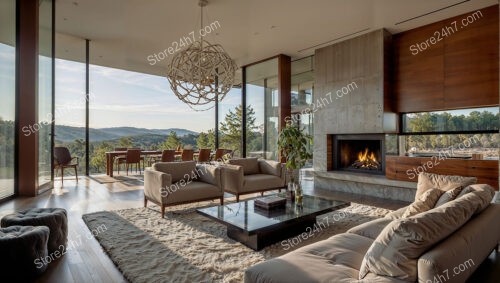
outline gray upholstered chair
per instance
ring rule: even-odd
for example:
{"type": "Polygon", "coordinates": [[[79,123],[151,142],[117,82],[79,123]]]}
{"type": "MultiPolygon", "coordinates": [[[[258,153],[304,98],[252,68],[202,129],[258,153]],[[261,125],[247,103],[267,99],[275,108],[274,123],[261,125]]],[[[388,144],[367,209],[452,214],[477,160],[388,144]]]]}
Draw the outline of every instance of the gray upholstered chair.
{"type": "Polygon", "coordinates": [[[64,251],[67,244],[68,232],[68,223],[66,210],[62,208],[33,208],[25,210],[12,213],[5,216],[0,220],[1,227],[22,226],[47,226],[50,230],[50,236],[48,240],[47,247],[49,253],[53,253],[57,251],[62,252],[64,251]]]}
{"type": "Polygon", "coordinates": [[[146,208],[148,200],[154,203],[161,207],[161,217],[164,218],[165,207],[175,205],[216,199],[220,199],[220,203],[223,204],[223,192],[221,186],[221,175],[220,168],[211,165],[199,164],[197,165],[195,161],[186,161],[184,162],[165,162],[155,163],[152,167],[145,170],[144,185],[144,205],[146,208]]]}
{"type": "Polygon", "coordinates": [[[229,159],[228,164],[222,165],[222,187],[224,191],[235,195],[238,202],[240,194],[241,195],[259,192],[263,193],[264,191],[275,190],[281,191],[281,188],[285,188],[285,179],[286,177],[284,164],[275,161],[253,158],[242,158],[238,159],[229,159]]]}
{"type": "Polygon", "coordinates": [[[10,226],[12,227],[0,228],[0,249],[1,253],[0,260],[0,270],[2,270],[2,282],[30,282],[34,281],[35,277],[43,273],[47,268],[48,264],[46,258],[48,255],[47,244],[50,232],[48,227],[44,226],[10,226]]]}

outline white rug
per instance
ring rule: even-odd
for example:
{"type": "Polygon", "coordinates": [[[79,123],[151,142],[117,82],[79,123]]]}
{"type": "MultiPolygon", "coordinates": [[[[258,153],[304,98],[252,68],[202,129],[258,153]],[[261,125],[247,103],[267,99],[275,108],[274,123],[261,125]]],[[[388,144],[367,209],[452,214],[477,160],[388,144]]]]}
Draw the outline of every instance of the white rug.
{"type": "Polygon", "coordinates": [[[323,229],[317,229],[308,240],[292,238],[286,244],[278,243],[257,252],[227,237],[225,226],[198,214],[194,209],[206,206],[215,205],[215,203],[207,202],[167,208],[166,218],[160,219],[159,206],[113,211],[105,211],[83,215],[83,219],[91,231],[97,231],[95,237],[126,278],[131,282],[242,282],[245,269],[253,265],[284,254],[302,246],[316,242],[346,231],[350,228],[371,220],[382,217],[391,210],[352,203],[350,207],[317,217],[318,222],[326,223],[325,217],[328,217],[328,225],[323,229]],[[102,229],[104,224],[107,229],[102,229]]]}

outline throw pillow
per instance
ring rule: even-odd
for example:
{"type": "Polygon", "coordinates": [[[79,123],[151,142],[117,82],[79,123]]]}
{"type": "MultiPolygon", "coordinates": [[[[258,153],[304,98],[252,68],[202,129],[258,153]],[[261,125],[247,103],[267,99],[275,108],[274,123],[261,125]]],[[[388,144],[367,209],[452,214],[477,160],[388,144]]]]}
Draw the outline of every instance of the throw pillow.
{"type": "Polygon", "coordinates": [[[464,187],[477,183],[477,178],[473,177],[452,176],[446,175],[442,175],[427,173],[421,173],[418,177],[417,190],[415,200],[416,200],[426,191],[432,188],[438,188],[442,190],[456,188],[453,184],[460,185],[464,187]]]}
{"type": "Polygon", "coordinates": [[[481,210],[488,206],[491,199],[481,197],[474,192],[423,213],[421,213],[409,218],[394,220],[384,228],[372,244],[366,253],[362,262],[359,275],[360,280],[364,278],[369,272],[382,276],[387,276],[402,280],[413,282],[417,282],[417,264],[419,257],[440,241],[444,239],[464,225],[476,212],[481,210]]]}
{"type": "Polygon", "coordinates": [[[401,218],[407,218],[429,210],[433,208],[440,197],[444,192],[439,189],[434,188],[429,190],[422,194],[419,199],[408,206],[406,210],[402,215],[401,218]]]}
{"type": "Polygon", "coordinates": [[[463,186],[459,185],[454,185],[454,188],[449,190],[445,190],[447,191],[443,193],[437,202],[434,207],[437,207],[442,205],[457,198],[457,197],[463,189],[463,186]]]}

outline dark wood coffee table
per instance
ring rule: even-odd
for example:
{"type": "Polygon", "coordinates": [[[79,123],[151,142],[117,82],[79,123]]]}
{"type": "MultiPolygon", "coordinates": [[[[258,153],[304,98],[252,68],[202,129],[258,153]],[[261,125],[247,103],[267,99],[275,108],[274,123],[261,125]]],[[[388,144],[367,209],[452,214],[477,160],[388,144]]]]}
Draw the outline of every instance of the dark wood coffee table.
{"type": "Polygon", "coordinates": [[[316,222],[316,216],[350,206],[349,202],[330,200],[319,197],[304,195],[301,208],[297,206],[289,200],[284,208],[267,211],[254,207],[254,200],[251,200],[219,206],[198,209],[197,212],[203,215],[227,226],[227,234],[229,238],[236,240],[253,249],[258,250],[275,243],[299,234],[305,232],[307,227],[312,227],[316,222]]]}

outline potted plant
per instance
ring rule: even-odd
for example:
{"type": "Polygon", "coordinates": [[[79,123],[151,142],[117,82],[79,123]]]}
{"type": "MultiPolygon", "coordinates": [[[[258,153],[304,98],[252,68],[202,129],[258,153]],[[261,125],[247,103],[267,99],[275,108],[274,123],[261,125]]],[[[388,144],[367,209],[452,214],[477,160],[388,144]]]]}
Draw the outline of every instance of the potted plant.
{"type": "Polygon", "coordinates": [[[290,181],[288,185],[289,189],[295,189],[295,195],[302,197],[302,195],[299,180],[295,180],[298,175],[298,170],[306,164],[307,160],[312,158],[312,155],[309,151],[308,145],[310,144],[312,140],[311,136],[305,133],[298,127],[289,122],[285,126],[280,132],[278,138],[278,146],[279,150],[286,161],[285,166],[290,177],[290,181]]]}

